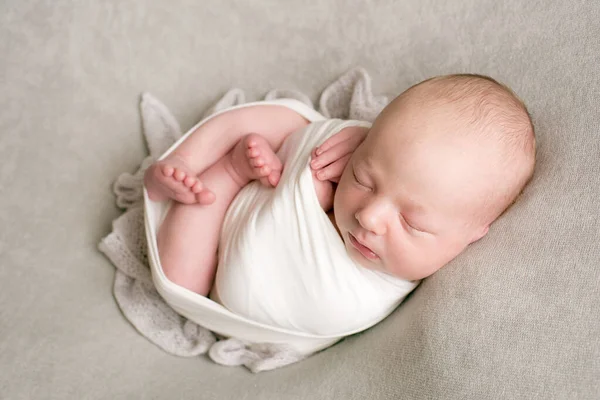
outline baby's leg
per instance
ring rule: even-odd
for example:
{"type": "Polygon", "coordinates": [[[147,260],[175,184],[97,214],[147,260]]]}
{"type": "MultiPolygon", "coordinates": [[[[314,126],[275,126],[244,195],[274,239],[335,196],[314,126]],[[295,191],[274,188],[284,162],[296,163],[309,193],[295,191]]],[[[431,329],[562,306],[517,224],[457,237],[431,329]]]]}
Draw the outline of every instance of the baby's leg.
{"type": "Polygon", "coordinates": [[[203,295],[208,295],[213,282],[217,264],[217,250],[220,233],[226,210],[235,196],[243,186],[255,179],[266,179],[275,186],[279,178],[281,163],[265,139],[261,136],[252,134],[245,137],[228,153],[198,177],[201,182],[211,189],[215,196],[214,202],[210,205],[174,203],[168,213],[158,232],[158,248],[162,266],[166,275],[172,282],[203,295]]]}

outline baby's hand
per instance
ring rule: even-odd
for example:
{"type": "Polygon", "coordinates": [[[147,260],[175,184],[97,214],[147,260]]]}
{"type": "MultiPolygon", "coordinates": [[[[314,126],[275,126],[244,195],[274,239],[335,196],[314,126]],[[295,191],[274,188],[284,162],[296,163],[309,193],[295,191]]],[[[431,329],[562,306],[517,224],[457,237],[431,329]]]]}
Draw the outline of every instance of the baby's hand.
{"type": "Polygon", "coordinates": [[[310,165],[313,170],[316,174],[317,179],[322,181],[327,180],[338,183],[346,165],[355,149],[364,141],[369,129],[362,127],[349,127],[342,130],[329,138],[322,144],[313,150],[310,165]]]}

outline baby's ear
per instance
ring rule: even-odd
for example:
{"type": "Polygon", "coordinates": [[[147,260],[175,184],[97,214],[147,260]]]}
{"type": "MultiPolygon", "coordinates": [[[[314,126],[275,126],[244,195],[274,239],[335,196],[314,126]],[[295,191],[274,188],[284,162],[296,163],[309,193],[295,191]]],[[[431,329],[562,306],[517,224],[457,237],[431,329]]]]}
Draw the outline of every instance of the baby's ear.
{"type": "Polygon", "coordinates": [[[489,229],[489,225],[485,225],[484,227],[475,232],[475,234],[472,238],[471,243],[475,242],[479,240],[485,236],[488,233],[489,229]]]}

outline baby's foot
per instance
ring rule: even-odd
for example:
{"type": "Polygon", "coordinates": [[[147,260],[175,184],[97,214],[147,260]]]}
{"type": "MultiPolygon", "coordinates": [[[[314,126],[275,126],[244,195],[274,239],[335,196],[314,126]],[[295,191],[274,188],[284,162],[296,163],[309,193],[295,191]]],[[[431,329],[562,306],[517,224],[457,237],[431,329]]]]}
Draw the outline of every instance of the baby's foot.
{"type": "Polygon", "coordinates": [[[202,184],[194,175],[188,167],[184,159],[176,155],[168,157],[164,160],[152,164],[145,173],[144,182],[150,199],[154,201],[162,201],[170,199],[186,204],[192,204],[197,203],[210,204],[215,199],[210,199],[213,195],[209,191],[205,190],[202,184]]]}
{"type": "Polygon", "coordinates": [[[251,180],[259,179],[264,186],[271,187],[276,186],[280,178],[282,167],[282,163],[274,152],[265,138],[257,134],[250,134],[246,136],[237,144],[232,153],[232,164],[236,172],[246,183],[251,180]]]}

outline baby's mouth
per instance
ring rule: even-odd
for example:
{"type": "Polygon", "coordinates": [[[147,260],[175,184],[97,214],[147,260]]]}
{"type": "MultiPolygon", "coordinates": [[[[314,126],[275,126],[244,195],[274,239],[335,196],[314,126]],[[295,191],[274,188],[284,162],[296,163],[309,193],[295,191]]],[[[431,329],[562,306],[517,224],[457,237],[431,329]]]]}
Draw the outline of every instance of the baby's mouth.
{"type": "Polygon", "coordinates": [[[372,261],[378,260],[379,258],[380,257],[369,248],[358,241],[352,234],[348,232],[350,242],[354,248],[366,258],[372,261]]]}

